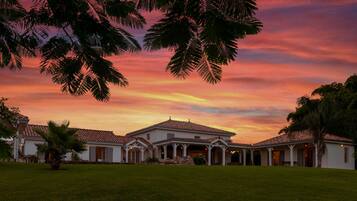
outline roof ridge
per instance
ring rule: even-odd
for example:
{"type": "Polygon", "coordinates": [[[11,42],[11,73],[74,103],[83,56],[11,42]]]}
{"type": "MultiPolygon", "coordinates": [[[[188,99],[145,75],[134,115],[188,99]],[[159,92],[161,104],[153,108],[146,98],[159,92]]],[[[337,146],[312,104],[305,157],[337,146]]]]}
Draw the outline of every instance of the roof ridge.
{"type": "MultiPolygon", "coordinates": [[[[69,127],[69,128],[82,130],[93,131],[99,131],[110,132],[114,134],[115,135],[113,131],[105,130],[93,129],[81,128],[73,127],[69,127]]],[[[28,126],[37,126],[48,127],[48,125],[33,124],[28,124],[28,126]]]]}

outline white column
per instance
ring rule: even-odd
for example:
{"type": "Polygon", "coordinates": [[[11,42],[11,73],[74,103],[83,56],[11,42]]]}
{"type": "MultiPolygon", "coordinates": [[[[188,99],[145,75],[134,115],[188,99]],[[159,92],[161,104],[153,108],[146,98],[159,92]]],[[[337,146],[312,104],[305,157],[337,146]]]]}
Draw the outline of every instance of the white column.
{"type": "Polygon", "coordinates": [[[243,149],[243,165],[246,166],[246,149],[243,149]]]}
{"type": "Polygon", "coordinates": [[[136,155],[138,151],[137,149],[133,149],[132,154],[133,152],[134,158],[134,163],[136,163],[136,155]]]}
{"type": "Polygon", "coordinates": [[[141,155],[141,162],[144,162],[144,153],[145,149],[143,148],[140,149],[141,155]]]}
{"type": "Polygon", "coordinates": [[[318,144],[316,144],[314,145],[315,149],[315,167],[318,167],[318,144]]]}
{"type": "Polygon", "coordinates": [[[225,154],[226,148],[224,147],[222,147],[222,165],[225,166],[226,165],[225,158],[225,154]]]}
{"type": "Polygon", "coordinates": [[[129,161],[129,152],[128,154],[129,150],[126,146],[125,151],[125,162],[128,163],[129,161]]]}
{"type": "Polygon", "coordinates": [[[294,146],[296,145],[289,145],[290,153],[290,166],[293,167],[294,165],[294,146]]]}
{"type": "Polygon", "coordinates": [[[167,145],[163,145],[164,151],[164,160],[168,159],[167,158],[167,145]]]}
{"type": "Polygon", "coordinates": [[[269,166],[272,166],[272,148],[268,148],[268,154],[269,162],[269,166]]]}
{"type": "Polygon", "coordinates": [[[183,147],[183,157],[187,157],[187,144],[184,144],[183,147]]]}
{"type": "Polygon", "coordinates": [[[13,147],[13,156],[15,161],[19,160],[18,159],[19,145],[19,132],[17,129],[16,134],[17,135],[13,138],[14,142],[13,147]]]}
{"type": "Polygon", "coordinates": [[[252,149],[250,149],[250,155],[251,165],[254,165],[254,150],[252,149]]]}
{"type": "Polygon", "coordinates": [[[177,144],[175,143],[171,146],[173,146],[173,159],[175,159],[177,155],[177,144]]]}
{"type": "Polygon", "coordinates": [[[208,166],[212,165],[211,164],[211,151],[212,147],[210,146],[208,146],[208,166]]]}
{"type": "Polygon", "coordinates": [[[153,153],[152,158],[158,158],[158,148],[159,147],[155,146],[153,148],[153,153]]]}

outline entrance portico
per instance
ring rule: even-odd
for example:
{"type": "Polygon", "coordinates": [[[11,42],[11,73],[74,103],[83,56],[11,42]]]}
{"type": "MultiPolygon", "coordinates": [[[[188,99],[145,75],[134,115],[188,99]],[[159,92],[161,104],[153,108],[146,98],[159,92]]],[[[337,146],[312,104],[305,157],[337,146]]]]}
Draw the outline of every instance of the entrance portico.
{"type": "Polygon", "coordinates": [[[125,152],[125,163],[141,163],[145,161],[145,151],[148,151],[149,146],[141,139],[137,138],[133,139],[127,143],[126,144],[124,148],[125,152]]]}
{"type": "Polygon", "coordinates": [[[231,155],[230,151],[239,151],[244,159],[239,163],[246,166],[246,151],[250,147],[247,145],[237,144],[233,143],[229,143],[220,138],[206,139],[191,139],[173,138],[155,143],[154,142],[154,146],[159,147],[159,151],[161,149],[163,153],[157,157],[161,160],[175,160],[179,158],[185,159],[190,158],[199,157],[203,157],[206,161],[206,165],[215,165],[219,164],[223,166],[231,162],[231,155]]]}

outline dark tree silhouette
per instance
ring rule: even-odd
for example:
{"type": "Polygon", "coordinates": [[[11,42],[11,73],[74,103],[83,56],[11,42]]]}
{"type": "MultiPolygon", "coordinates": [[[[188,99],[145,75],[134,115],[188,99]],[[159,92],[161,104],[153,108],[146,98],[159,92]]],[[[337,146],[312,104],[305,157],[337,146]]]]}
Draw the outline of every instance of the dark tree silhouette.
{"type": "Polygon", "coordinates": [[[9,144],[4,140],[9,139],[15,136],[16,129],[15,128],[17,117],[19,113],[17,108],[11,108],[6,105],[6,98],[0,98],[0,159],[9,158],[11,155],[11,148],[9,144]]]}
{"type": "Polygon", "coordinates": [[[325,143],[324,139],[327,134],[333,134],[345,137],[350,137],[357,143],[357,75],[353,75],[347,79],[345,83],[334,83],[323,85],[312,92],[312,97],[305,96],[298,99],[297,106],[295,112],[290,113],[287,118],[289,125],[281,130],[280,132],[290,134],[297,131],[308,131],[312,134],[314,141],[318,148],[318,167],[321,167],[321,162],[323,154],[325,150],[325,143]]]}
{"type": "Polygon", "coordinates": [[[48,156],[48,161],[51,166],[52,170],[58,170],[65,154],[74,151],[79,153],[85,150],[84,143],[78,139],[76,135],[77,129],[69,128],[69,122],[65,122],[59,125],[52,121],[48,121],[48,131],[40,130],[35,130],[35,132],[39,134],[45,141],[47,143],[37,145],[38,151],[39,153],[43,153],[48,156]]]}
{"type": "Polygon", "coordinates": [[[105,101],[109,99],[110,94],[108,84],[127,86],[129,82],[105,56],[118,55],[124,52],[140,50],[140,45],[125,28],[142,28],[146,21],[138,11],[142,9],[149,11],[157,9],[163,12],[164,17],[151,27],[145,37],[144,44],[147,49],[154,50],[165,48],[174,49],[174,54],[167,66],[167,70],[179,78],[185,78],[193,71],[197,71],[203,79],[212,84],[220,82],[222,74],[222,66],[228,64],[235,59],[237,52],[237,41],[249,34],[257,34],[262,28],[261,22],[255,18],[256,6],[256,0],[136,0],[129,1],[111,0],[34,0],[28,12],[23,9],[17,0],[0,0],[0,26],[8,27],[9,31],[1,38],[8,43],[15,40],[17,45],[7,46],[8,50],[1,46],[2,61],[1,66],[20,66],[20,56],[33,55],[35,46],[39,50],[42,59],[40,68],[42,73],[51,74],[53,82],[62,85],[62,91],[74,95],[82,95],[89,92],[98,100],[105,101]],[[5,10],[10,10],[20,13],[18,17],[10,18],[5,10]],[[16,28],[7,24],[17,24],[16,28]],[[23,27],[21,35],[18,27],[23,27]],[[25,50],[23,55],[21,49],[25,50]]]}

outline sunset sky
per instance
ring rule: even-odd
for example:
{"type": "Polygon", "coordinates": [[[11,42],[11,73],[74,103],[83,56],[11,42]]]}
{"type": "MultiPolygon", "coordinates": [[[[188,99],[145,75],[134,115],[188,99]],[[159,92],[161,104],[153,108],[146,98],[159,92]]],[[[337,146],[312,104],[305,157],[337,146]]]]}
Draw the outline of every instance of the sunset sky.
{"type": "MultiPolygon", "coordinates": [[[[233,139],[237,142],[252,143],[276,135],[286,123],[286,115],[294,110],[296,99],[311,92],[317,86],[335,81],[343,82],[350,74],[357,73],[357,0],[274,0],[268,1],[258,0],[258,18],[265,24],[261,34],[251,36],[239,42],[239,51],[236,61],[225,67],[222,82],[215,85],[206,84],[201,78],[194,74],[186,80],[177,80],[164,70],[172,54],[169,50],[150,52],[145,51],[117,56],[109,58],[129,80],[129,85],[126,89],[111,85],[111,97],[109,102],[97,102],[90,95],[75,97],[60,93],[60,86],[52,83],[49,76],[39,74],[39,58],[26,59],[22,71],[0,70],[0,96],[9,98],[9,104],[20,108],[21,112],[30,117],[30,124],[45,124],[49,120],[61,121],[69,120],[74,127],[112,130],[119,135],[156,123],[167,120],[171,115],[173,119],[184,120],[189,119],[193,122],[224,129],[238,133],[233,139]]],[[[159,12],[145,13],[148,24],[145,29],[161,16],[159,12]]],[[[133,30],[138,41],[142,41],[145,30],[133,30]]]]}

